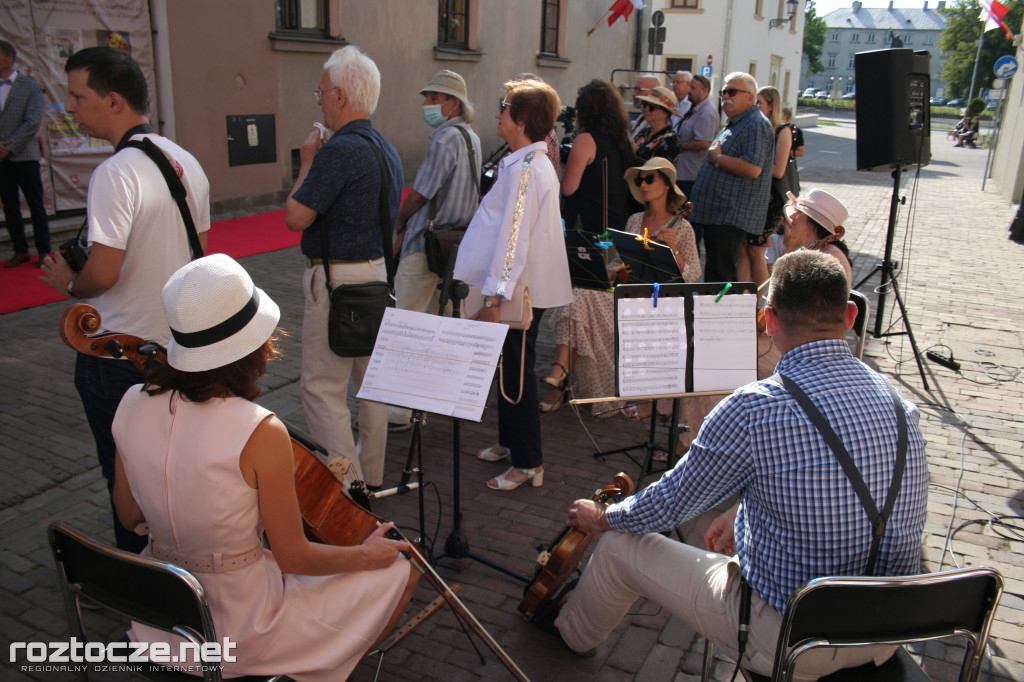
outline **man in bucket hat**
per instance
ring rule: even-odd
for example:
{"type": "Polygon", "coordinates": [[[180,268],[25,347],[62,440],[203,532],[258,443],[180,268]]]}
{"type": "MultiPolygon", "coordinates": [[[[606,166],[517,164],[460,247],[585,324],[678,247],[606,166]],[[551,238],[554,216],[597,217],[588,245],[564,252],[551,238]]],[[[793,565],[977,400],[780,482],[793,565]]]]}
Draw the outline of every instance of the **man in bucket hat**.
{"type": "MultiPolygon", "coordinates": [[[[466,229],[479,203],[479,184],[482,155],[479,137],[470,126],[474,113],[463,78],[451,70],[440,70],[419,92],[425,98],[422,109],[424,121],[433,129],[429,137],[428,150],[419,168],[413,185],[399,211],[395,236],[395,253],[402,253],[395,279],[397,306],[402,309],[420,312],[438,313],[440,277],[428,268],[425,240],[429,222],[437,227],[466,229]]],[[[392,407],[389,411],[389,431],[404,430],[410,428],[410,412],[392,407]]]]}

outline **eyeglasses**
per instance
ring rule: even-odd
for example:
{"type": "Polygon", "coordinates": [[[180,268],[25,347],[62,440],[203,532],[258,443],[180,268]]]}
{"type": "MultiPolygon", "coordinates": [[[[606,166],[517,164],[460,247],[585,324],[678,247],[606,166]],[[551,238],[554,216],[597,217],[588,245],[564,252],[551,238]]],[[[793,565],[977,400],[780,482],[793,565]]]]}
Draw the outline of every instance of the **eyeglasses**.
{"type": "Polygon", "coordinates": [[[318,88],[313,91],[314,96],[316,104],[320,104],[322,100],[324,94],[332,90],[337,90],[341,88],[335,87],[331,87],[326,90],[322,90],[318,88]]]}
{"type": "Polygon", "coordinates": [[[634,183],[638,188],[645,184],[653,184],[657,174],[653,173],[646,176],[634,178],[634,183]]]}
{"type": "Polygon", "coordinates": [[[753,94],[748,91],[743,90],[736,88],[726,88],[720,91],[720,95],[723,97],[727,96],[731,98],[735,96],[738,93],[753,94]]]}
{"type": "Polygon", "coordinates": [[[653,111],[659,108],[658,106],[648,102],[641,102],[641,108],[649,111],[653,111]]]}
{"type": "Polygon", "coordinates": [[[510,103],[502,99],[499,104],[499,114],[502,113],[509,107],[516,106],[512,103],[510,103]]]}

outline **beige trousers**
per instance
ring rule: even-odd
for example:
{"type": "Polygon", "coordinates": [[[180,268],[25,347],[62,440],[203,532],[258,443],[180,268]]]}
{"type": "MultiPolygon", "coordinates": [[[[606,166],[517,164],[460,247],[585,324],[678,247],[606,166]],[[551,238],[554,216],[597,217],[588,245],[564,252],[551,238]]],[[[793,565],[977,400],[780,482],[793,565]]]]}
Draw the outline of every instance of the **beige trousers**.
{"type": "MultiPolygon", "coordinates": [[[[368,485],[382,485],[387,433],[387,405],[367,400],[359,400],[359,438],[354,440],[348,403],[348,393],[350,380],[358,392],[369,362],[369,357],[343,358],[333,354],[328,343],[328,326],[329,304],[323,265],[306,268],[303,276],[304,308],[301,368],[301,392],[303,408],[312,437],[327,449],[331,458],[344,457],[352,461],[356,476],[368,485]]],[[[383,258],[371,261],[330,265],[332,286],[386,280],[386,273],[383,258]]]]}
{"type": "MultiPolygon", "coordinates": [[[[727,656],[735,660],[737,647],[740,570],[738,560],[681,543],[658,534],[636,535],[608,532],[603,534],[577,588],[572,591],[556,622],[561,635],[572,648],[581,652],[594,647],[607,638],[639,597],[643,597],[667,609],[709,640],[727,656]]],[[[778,634],[782,620],[781,615],[754,593],[751,602],[750,634],[743,658],[743,667],[764,675],[771,675],[778,634]]],[[[893,647],[866,647],[853,649],[822,649],[805,653],[798,661],[795,680],[813,680],[842,668],[857,666],[872,660],[883,663],[894,651],[893,647]]]]}

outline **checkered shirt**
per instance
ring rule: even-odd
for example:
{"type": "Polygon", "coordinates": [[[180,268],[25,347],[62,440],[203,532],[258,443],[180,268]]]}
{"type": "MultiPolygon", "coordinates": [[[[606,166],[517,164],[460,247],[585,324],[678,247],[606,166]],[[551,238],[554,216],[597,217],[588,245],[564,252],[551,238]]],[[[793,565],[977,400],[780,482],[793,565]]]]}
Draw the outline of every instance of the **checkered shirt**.
{"type": "Polygon", "coordinates": [[[727,126],[720,131],[712,144],[719,143],[723,154],[741,159],[761,168],[763,172],[756,178],[741,177],[709,163],[705,157],[696,178],[691,197],[695,207],[689,219],[692,223],[704,225],[731,225],[753,234],[763,233],[769,202],[775,141],[772,126],[754,105],[727,121],[727,126]]]}
{"type": "MultiPolygon", "coordinates": [[[[872,540],[868,518],[840,465],[812,423],[790,394],[776,383],[764,380],[742,387],[720,403],[706,419],[686,456],[658,481],[631,498],[609,507],[605,516],[614,530],[636,534],[667,531],[742,491],[735,527],[737,550],[743,574],[758,594],[781,614],[792,592],[811,579],[828,575],[862,575],[872,540]]],[[[886,380],[852,356],[844,340],[823,340],[802,345],[784,354],[777,371],[794,380],[820,409],[849,452],[879,508],[883,505],[891,480],[897,440],[897,420],[886,380]]],[[[899,495],[880,547],[875,572],[879,576],[913,574],[920,570],[921,540],[926,514],[928,472],[917,407],[904,400],[909,431],[907,462],[899,495]]]]}

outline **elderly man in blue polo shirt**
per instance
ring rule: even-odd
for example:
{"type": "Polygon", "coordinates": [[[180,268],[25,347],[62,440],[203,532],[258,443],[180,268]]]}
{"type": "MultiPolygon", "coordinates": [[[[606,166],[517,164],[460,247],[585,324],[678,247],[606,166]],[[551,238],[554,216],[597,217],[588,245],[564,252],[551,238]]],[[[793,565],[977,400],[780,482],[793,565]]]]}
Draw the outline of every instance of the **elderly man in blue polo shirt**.
{"type": "Polygon", "coordinates": [[[381,183],[388,180],[390,215],[397,215],[404,178],[401,161],[394,147],[373,126],[368,117],[376,108],[380,90],[380,72],[373,61],[353,45],[335,51],[328,60],[314,95],[323,112],[324,123],[334,134],[327,140],[315,129],[300,146],[300,168],[296,183],[286,202],[286,223],[290,230],[302,231],[301,249],[306,258],[303,286],[305,300],[302,333],[301,384],[302,403],[312,437],[327,448],[331,458],[344,457],[354,463],[356,476],[370,488],[382,485],[387,433],[387,405],[367,400],[359,401],[359,442],[354,441],[347,399],[350,379],[358,392],[370,357],[339,357],[332,352],[328,342],[329,301],[324,263],[327,258],[332,286],[386,280],[380,204],[381,183]],[[329,253],[321,253],[321,230],[326,230],[329,253]],[[378,148],[387,173],[384,177],[371,144],[378,148]]]}
{"type": "MultiPolygon", "coordinates": [[[[585,655],[610,634],[640,596],[662,605],[738,661],[740,622],[750,626],[741,666],[764,675],[770,674],[783,612],[791,594],[810,579],[833,575],[903,575],[920,569],[922,535],[927,511],[928,464],[916,406],[900,397],[888,380],[852,356],[844,336],[857,317],[846,273],[834,256],[802,249],[781,257],[774,266],[766,316],[767,331],[784,352],[774,377],[743,386],[716,406],[705,420],[687,454],[660,479],[632,497],[606,507],[587,499],[574,501],[568,523],[587,533],[603,533],[592,559],[551,626],[554,612],[538,623],[575,652],[585,655]],[[713,522],[700,549],[659,534],[740,494],[738,504],[713,522]],[[873,501],[896,500],[877,542],[873,533],[875,511],[864,508],[852,475],[848,481],[844,455],[873,501]]],[[[814,650],[799,659],[795,680],[813,680],[839,669],[888,660],[894,646],[814,650]]]]}
{"type": "Polygon", "coordinates": [[[721,93],[723,110],[729,121],[712,143],[695,181],[691,198],[695,207],[690,219],[695,228],[700,227],[703,231],[706,253],[705,282],[728,282],[737,280],[737,263],[747,234],[760,234],[764,229],[769,200],[774,154],[774,137],[771,125],[756,107],[757,82],[748,74],[737,72],[727,75],[721,93]]]}

